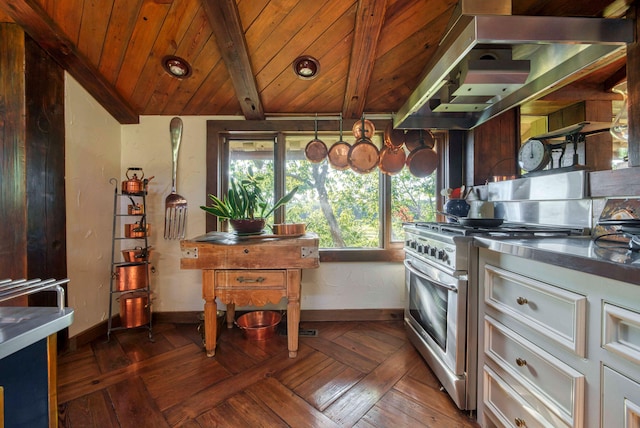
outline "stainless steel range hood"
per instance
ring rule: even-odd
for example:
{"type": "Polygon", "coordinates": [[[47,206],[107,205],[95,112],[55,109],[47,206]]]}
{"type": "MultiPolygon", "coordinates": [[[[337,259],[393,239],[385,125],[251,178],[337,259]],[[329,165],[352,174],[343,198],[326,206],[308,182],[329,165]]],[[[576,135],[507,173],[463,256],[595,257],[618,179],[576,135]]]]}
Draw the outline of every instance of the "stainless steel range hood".
{"type": "Polygon", "coordinates": [[[448,28],[436,53],[427,66],[422,80],[404,105],[394,116],[394,127],[405,129],[433,128],[438,129],[470,129],[511,108],[543,96],[577,79],[582,72],[605,65],[625,55],[626,45],[634,40],[634,24],[632,20],[620,19],[533,16],[511,16],[511,0],[460,0],[448,28]]]}

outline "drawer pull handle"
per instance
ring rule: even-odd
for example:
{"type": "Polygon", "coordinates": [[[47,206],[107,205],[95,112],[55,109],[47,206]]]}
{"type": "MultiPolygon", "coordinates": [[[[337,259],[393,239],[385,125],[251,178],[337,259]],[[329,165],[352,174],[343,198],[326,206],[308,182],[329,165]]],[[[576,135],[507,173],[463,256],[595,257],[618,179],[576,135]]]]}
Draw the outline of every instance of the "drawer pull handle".
{"type": "Polygon", "coordinates": [[[242,283],[261,283],[265,281],[265,278],[263,277],[252,278],[250,277],[243,277],[241,276],[236,278],[237,282],[242,283]]]}
{"type": "Polygon", "coordinates": [[[514,422],[515,422],[516,427],[520,428],[525,427],[527,426],[525,421],[524,420],[524,419],[519,418],[515,418],[514,422]]]}
{"type": "Polygon", "coordinates": [[[516,302],[520,305],[524,305],[528,304],[528,300],[526,298],[522,297],[518,297],[516,300],[516,302]]]}
{"type": "Polygon", "coordinates": [[[527,365],[527,361],[524,359],[518,357],[517,359],[516,357],[516,363],[519,367],[523,367],[527,365]]]}

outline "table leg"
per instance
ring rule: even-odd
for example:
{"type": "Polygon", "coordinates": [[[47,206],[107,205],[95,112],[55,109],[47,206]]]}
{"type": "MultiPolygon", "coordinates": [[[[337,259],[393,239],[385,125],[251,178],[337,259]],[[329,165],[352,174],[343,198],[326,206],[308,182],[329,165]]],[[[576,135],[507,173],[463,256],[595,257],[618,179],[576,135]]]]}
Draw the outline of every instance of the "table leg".
{"type": "Polygon", "coordinates": [[[288,278],[287,285],[287,297],[288,301],[287,308],[287,329],[289,358],[296,358],[298,350],[299,323],[300,319],[300,295],[301,269],[293,269],[287,271],[288,278]]]}
{"type": "Polygon", "coordinates": [[[233,328],[234,323],[235,319],[235,303],[229,303],[225,306],[227,306],[226,316],[227,328],[229,329],[233,328]]]}
{"type": "Polygon", "coordinates": [[[203,270],[203,281],[202,285],[203,289],[203,299],[205,300],[204,309],[205,341],[205,346],[206,354],[209,358],[215,356],[217,323],[217,305],[215,299],[215,278],[213,270],[203,270]]]}

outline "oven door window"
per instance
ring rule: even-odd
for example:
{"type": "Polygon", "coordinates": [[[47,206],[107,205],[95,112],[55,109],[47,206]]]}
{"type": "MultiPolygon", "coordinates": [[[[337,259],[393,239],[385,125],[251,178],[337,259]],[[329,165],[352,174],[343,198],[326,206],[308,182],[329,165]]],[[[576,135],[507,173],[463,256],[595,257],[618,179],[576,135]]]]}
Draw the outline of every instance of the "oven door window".
{"type": "Polygon", "coordinates": [[[409,311],[413,319],[420,324],[425,331],[445,353],[447,350],[447,326],[449,299],[449,295],[448,290],[430,282],[425,278],[419,277],[416,275],[410,275],[409,300],[409,311]]]}

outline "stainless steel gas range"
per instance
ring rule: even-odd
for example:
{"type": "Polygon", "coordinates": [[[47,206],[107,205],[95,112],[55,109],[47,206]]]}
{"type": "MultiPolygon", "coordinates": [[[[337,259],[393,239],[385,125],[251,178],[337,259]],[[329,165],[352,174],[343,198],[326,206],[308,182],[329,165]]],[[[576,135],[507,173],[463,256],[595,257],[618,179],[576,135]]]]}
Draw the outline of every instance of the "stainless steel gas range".
{"type": "Polygon", "coordinates": [[[404,225],[405,235],[405,276],[406,294],[405,323],[409,339],[420,353],[456,404],[460,409],[471,410],[476,409],[477,323],[478,294],[477,289],[477,250],[472,243],[475,236],[529,237],[534,236],[564,236],[578,233],[575,229],[564,227],[552,227],[507,223],[495,228],[472,228],[453,223],[413,223],[404,225]]]}

